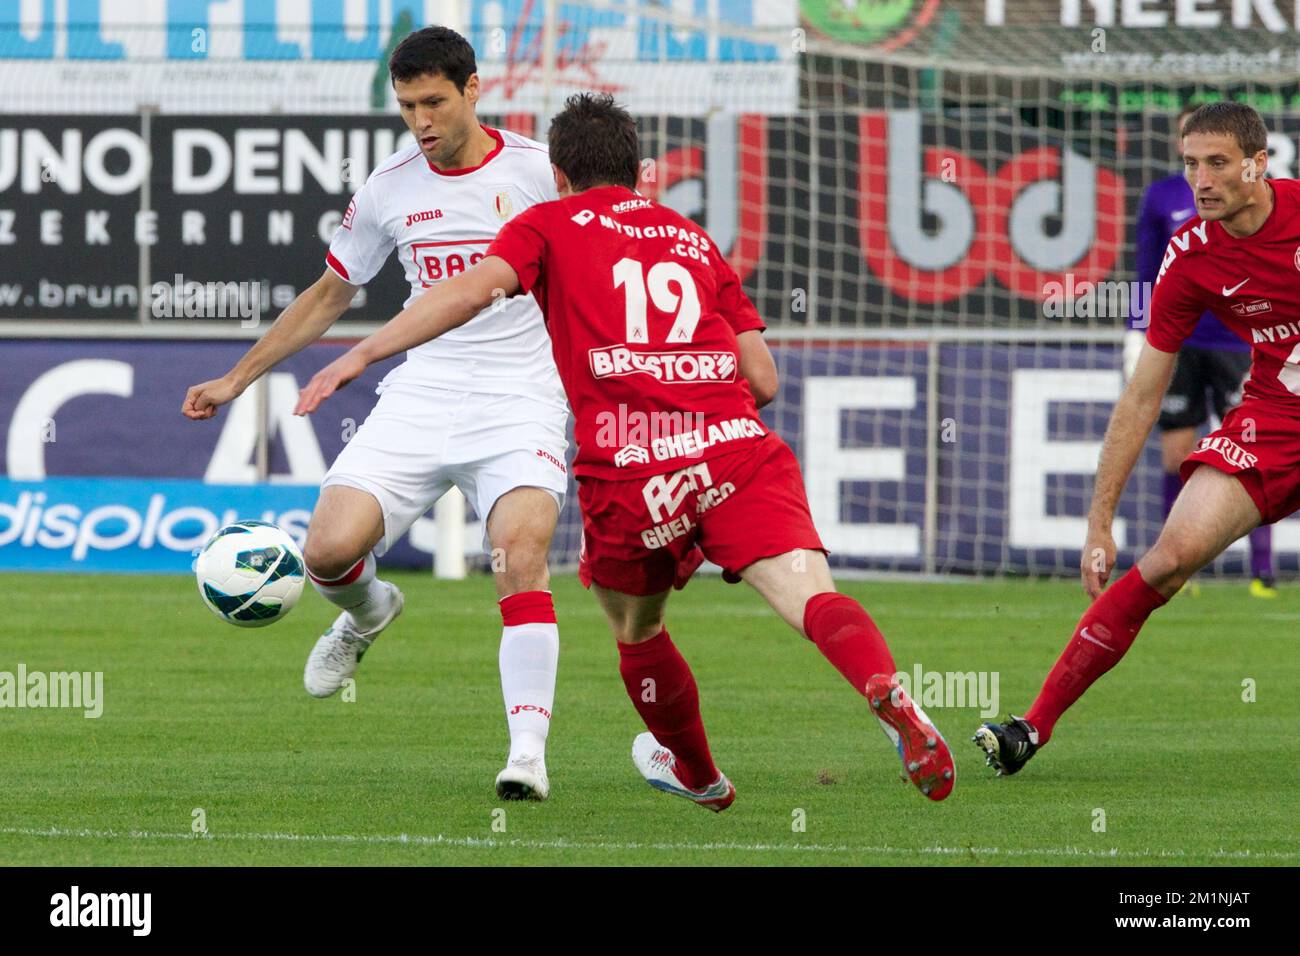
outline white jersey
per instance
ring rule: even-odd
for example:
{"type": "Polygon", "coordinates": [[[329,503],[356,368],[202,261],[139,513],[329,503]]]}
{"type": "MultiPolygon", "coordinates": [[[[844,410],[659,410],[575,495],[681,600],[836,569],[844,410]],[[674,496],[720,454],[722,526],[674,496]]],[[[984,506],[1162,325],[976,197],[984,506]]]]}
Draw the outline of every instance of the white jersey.
{"type": "MultiPolygon", "coordinates": [[[[498,142],[479,166],[445,172],[435,169],[414,143],[380,165],[353,197],[328,249],[327,264],[344,281],[360,286],[374,277],[395,248],[411,287],[408,306],[428,288],[478,262],[505,222],[530,206],[558,198],[546,146],[508,131],[481,127],[498,142]]],[[[407,361],[388,375],[379,388],[399,382],[466,392],[521,395],[564,406],[564,396],[540,310],[531,294],[509,298],[486,309],[467,324],[407,352],[407,361]]]]}

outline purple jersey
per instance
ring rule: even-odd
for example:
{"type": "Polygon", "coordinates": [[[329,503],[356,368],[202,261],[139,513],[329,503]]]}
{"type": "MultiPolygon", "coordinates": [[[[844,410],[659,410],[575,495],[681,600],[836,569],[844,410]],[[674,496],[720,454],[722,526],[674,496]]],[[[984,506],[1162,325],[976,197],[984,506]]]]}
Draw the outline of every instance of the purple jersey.
{"type": "MultiPolygon", "coordinates": [[[[1136,226],[1136,248],[1137,276],[1144,289],[1152,289],[1171,236],[1182,224],[1196,215],[1192,189],[1180,173],[1152,183],[1143,194],[1136,226]]],[[[1244,352],[1250,351],[1250,345],[1231,331],[1209,312],[1205,312],[1200,318],[1193,332],[1182,344],[1186,347],[1244,352]]],[[[1139,301],[1129,317],[1128,326],[1146,329],[1145,315],[1149,304],[1149,294],[1145,303],[1139,301]]]]}

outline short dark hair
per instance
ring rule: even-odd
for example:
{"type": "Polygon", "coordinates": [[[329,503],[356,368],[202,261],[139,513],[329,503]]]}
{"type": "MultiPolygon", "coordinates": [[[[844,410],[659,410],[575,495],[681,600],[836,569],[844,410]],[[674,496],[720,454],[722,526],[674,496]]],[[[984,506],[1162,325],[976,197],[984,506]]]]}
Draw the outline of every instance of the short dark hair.
{"type": "Polygon", "coordinates": [[[1267,129],[1259,113],[1251,107],[1241,103],[1223,101],[1203,104],[1189,116],[1182,127],[1183,137],[1193,133],[1221,134],[1234,136],[1245,157],[1253,157],[1260,151],[1267,148],[1267,129]]]}
{"type": "Polygon", "coordinates": [[[565,174],[575,192],[601,185],[619,185],[635,189],[639,174],[640,154],[636,123],[627,111],[615,103],[613,96],[607,93],[578,93],[567,98],[563,110],[552,119],[548,134],[550,160],[565,174]]]}
{"type": "Polygon", "coordinates": [[[408,34],[394,49],[388,64],[391,80],[407,82],[425,74],[440,75],[454,84],[459,92],[463,92],[468,79],[477,72],[475,53],[468,41],[454,30],[440,26],[430,26],[408,34]]]}

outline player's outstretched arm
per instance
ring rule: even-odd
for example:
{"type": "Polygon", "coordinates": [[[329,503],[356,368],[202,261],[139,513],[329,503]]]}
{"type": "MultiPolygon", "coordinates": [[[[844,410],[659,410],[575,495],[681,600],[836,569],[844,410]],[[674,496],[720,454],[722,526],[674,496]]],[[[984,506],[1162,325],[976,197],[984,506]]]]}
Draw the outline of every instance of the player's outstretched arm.
{"type": "MultiPolygon", "coordinates": [[[[1153,290],[1169,237],[1166,218],[1152,186],[1148,186],[1142,196],[1135,227],[1136,278],[1144,290],[1153,290]]],[[[1122,347],[1122,367],[1125,382],[1132,378],[1145,341],[1145,330],[1149,319],[1150,291],[1145,295],[1137,296],[1130,306],[1131,311],[1122,347]]]]}
{"type": "Polygon", "coordinates": [[[362,374],[369,365],[432,340],[466,323],[494,302],[504,300],[519,291],[520,285],[513,268],[498,256],[488,256],[460,275],[444,280],[428,290],[386,324],[315,375],[301,393],[294,415],[304,415],[313,412],[333,393],[362,374]]]}
{"type": "Polygon", "coordinates": [[[1087,537],[1081,557],[1081,578],[1085,590],[1094,599],[1100,594],[1113,568],[1116,550],[1111,531],[1115,511],[1124,487],[1159,413],[1161,403],[1173,373],[1176,354],[1163,352],[1145,343],[1135,369],[1111,415],[1101,452],[1088,519],[1087,537]]]}
{"type": "Polygon", "coordinates": [[[345,313],[358,288],[346,282],[328,268],[319,279],[296,297],[278,317],[270,328],[225,376],[190,387],[183,404],[182,413],[193,421],[213,418],[220,407],[242,394],[248,386],[281,361],[319,339],[345,313]]]}
{"type": "Polygon", "coordinates": [[[739,371],[747,381],[758,408],[762,408],[775,398],[778,388],[778,373],[770,351],[759,330],[748,330],[738,334],[737,338],[739,350],[739,371]]]}

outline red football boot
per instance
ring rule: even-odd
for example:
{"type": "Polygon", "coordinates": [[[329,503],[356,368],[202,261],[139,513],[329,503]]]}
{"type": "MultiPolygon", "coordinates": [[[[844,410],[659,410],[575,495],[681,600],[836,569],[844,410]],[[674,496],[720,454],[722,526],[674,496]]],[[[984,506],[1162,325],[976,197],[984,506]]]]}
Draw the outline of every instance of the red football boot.
{"type": "Polygon", "coordinates": [[[884,731],[896,747],[908,778],[930,800],[941,801],[951,793],[955,779],[955,765],[950,751],[942,736],[920,707],[904,692],[896,678],[889,675],[879,674],[872,677],[867,683],[867,698],[884,731]]]}

